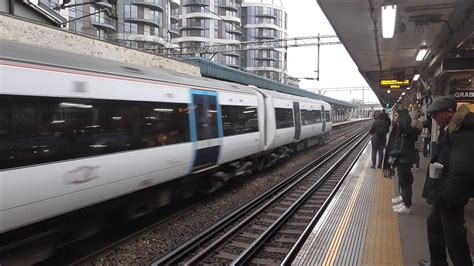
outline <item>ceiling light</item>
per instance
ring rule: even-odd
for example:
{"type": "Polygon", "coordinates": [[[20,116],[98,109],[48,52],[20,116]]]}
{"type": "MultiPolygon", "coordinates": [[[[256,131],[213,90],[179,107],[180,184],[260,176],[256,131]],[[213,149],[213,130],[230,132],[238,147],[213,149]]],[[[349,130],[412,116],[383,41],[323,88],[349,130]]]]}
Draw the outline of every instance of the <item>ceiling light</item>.
{"type": "Polygon", "coordinates": [[[412,87],[407,87],[407,90],[410,90],[411,88],[412,87]]]}
{"type": "Polygon", "coordinates": [[[413,78],[413,81],[417,81],[420,76],[420,74],[415,74],[413,78]]]}
{"type": "Polygon", "coordinates": [[[416,61],[420,61],[424,60],[426,56],[429,52],[429,48],[425,46],[422,46],[418,51],[417,55],[416,56],[416,61]]]}
{"type": "Polygon", "coordinates": [[[382,30],[383,38],[392,38],[394,34],[396,18],[397,5],[393,4],[384,4],[386,5],[382,5],[381,9],[382,15],[382,30]]]}
{"type": "Polygon", "coordinates": [[[404,96],[406,93],[404,92],[400,95],[404,96]]]}
{"type": "Polygon", "coordinates": [[[387,90],[387,93],[391,93],[391,91],[389,90],[387,90]]]}

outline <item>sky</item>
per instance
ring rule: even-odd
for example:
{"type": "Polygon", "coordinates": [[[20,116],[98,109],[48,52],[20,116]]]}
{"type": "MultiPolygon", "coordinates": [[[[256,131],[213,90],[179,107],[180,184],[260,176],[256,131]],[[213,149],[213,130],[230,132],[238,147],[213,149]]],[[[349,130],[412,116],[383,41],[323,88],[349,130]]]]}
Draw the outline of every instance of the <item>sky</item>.
{"type": "MultiPolygon", "coordinates": [[[[366,90],[362,94],[362,90],[352,91],[347,90],[339,91],[332,91],[328,88],[356,87],[360,88],[364,87],[369,88],[365,80],[359,72],[357,67],[342,44],[340,45],[329,45],[321,46],[320,51],[321,56],[320,61],[320,81],[312,80],[302,80],[300,83],[300,88],[308,90],[317,90],[327,91],[323,95],[342,100],[349,101],[353,99],[362,100],[372,103],[379,101],[371,90],[366,90]]],[[[336,34],[315,0],[287,0],[282,2],[288,14],[288,38],[309,36],[324,35],[334,35],[336,34]]],[[[288,74],[295,77],[315,77],[318,75],[314,72],[317,68],[317,46],[288,48],[288,74]]]]}

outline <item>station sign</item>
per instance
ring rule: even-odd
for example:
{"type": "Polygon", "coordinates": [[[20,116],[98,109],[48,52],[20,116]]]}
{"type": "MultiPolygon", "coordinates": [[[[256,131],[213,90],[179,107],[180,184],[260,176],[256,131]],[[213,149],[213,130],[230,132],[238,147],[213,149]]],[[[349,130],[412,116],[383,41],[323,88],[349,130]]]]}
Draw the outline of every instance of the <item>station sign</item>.
{"type": "Polygon", "coordinates": [[[407,79],[403,80],[399,80],[389,79],[391,80],[386,79],[382,79],[381,81],[380,79],[380,84],[383,89],[398,89],[404,87],[408,87],[410,84],[410,80],[407,79]]]}
{"type": "Polygon", "coordinates": [[[455,93],[454,94],[457,101],[464,102],[474,102],[474,88],[471,88],[467,89],[457,89],[455,93]]]}

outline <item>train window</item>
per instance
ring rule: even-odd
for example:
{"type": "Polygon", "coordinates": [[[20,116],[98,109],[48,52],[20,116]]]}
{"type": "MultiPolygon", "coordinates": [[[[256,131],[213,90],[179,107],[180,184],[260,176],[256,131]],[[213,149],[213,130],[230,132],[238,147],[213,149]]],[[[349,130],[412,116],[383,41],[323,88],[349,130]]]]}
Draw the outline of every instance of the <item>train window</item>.
{"type": "Polygon", "coordinates": [[[180,103],[164,103],[109,100],[73,99],[46,97],[12,96],[0,96],[0,162],[0,169],[92,156],[130,150],[180,143],[190,141],[188,110],[188,105],[180,103]]]}
{"type": "Polygon", "coordinates": [[[314,110],[316,119],[316,123],[322,123],[322,114],[321,110],[314,110]]]}
{"type": "Polygon", "coordinates": [[[224,133],[224,136],[229,136],[248,133],[254,132],[258,132],[258,123],[257,108],[249,106],[238,106],[222,105],[222,117],[224,133]]]}
{"type": "Polygon", "coordinates": [[[275,108],[276,122],[276,127],[277,129],[284,128],[293,127],[294,123],[293,118],[293,111],[292,109],[282,108],[275,108]]]}
{"type": "Polygon", "coordinates": [[[301,111],[301,115],[302,125],[306,125],[315,124],[315,119],[313,111],[309,110],[302,109],[301,111]]]}
{"type": "Polygon", "coordinates": [[[302,120],[302,125],[307,125],[320,123],[322,122],[321,115],[321,111],[319,110],[303,110],[305,109],[301,110],[302,120]]]}
{"type": "Polygon", "coordinates": [[[196,120],[197,130],[197,139],[202,140],[218,138],[218,132],[217,109],[216,102],[215,98],[203,95],[194,95],[194,100],[196,120]]]}
{"type": "Polygon", "coordinates": [[[332,121],[330,119],[330,111],[326,110],[325,113],[325,118],[326,122],[332,121]]]}

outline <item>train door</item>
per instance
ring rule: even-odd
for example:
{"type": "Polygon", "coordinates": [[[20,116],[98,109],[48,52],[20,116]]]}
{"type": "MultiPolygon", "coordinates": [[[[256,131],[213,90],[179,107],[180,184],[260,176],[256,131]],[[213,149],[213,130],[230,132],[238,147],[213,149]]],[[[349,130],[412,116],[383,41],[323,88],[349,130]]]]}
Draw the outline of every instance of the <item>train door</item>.
{"type": "Polygon", "coordinates": [[[326,130],[326,120],[325,109],[323,105],[321,107],[321,111],[322,127],[322,134],[323,132],[323,135],[326,130]]]}
{"type": "Polygon", "coordinates": [[[220,106],[217,103],[217,93],[213,92],[193,90],[192,93],[192,106],[190,114],[191,133],[191,137],[194,144],[195,152],[193,167],[192,172],[200,172],[216,165],[218,161],[223,131],[220,106]]]}
{"type": "Polygon", "coordinates": [[[301,117],[299,103],[297,102],[293,102],[293,109],[295,121],[295,131],[294,138],[295,140],[299,140],[301,133],[301,117]]]}

